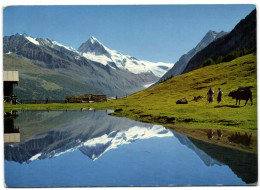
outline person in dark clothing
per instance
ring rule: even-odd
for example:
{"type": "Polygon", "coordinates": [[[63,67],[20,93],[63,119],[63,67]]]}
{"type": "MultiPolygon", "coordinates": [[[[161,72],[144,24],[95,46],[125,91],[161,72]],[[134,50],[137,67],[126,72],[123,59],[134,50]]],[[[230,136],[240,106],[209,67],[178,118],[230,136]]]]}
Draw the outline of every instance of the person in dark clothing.
{"type": "Polygon", "coordinates": [[[207,93],[208,97],[208,101],[209,103],[213,102],[214,96],[214,91],[212,89],[211,87],[207,93]]]}
{"type": "Polygon", "coordinates": [[[217,101],[219,104],[222,99],[222,95],[223,93],[220,88],[218,88],[217,97],[217,101]]]}

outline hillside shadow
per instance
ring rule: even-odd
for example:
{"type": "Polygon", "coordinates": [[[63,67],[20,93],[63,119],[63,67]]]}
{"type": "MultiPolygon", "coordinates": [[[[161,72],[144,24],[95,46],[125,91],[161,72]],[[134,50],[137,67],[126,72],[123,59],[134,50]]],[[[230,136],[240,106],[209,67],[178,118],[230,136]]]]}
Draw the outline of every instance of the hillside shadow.
{"type": "Polygon", "coordinates": [[[241,108],[243,106],[233,105],[218,105],[213,108],[216,108],[228,107],[233,108],[241,108]]]}

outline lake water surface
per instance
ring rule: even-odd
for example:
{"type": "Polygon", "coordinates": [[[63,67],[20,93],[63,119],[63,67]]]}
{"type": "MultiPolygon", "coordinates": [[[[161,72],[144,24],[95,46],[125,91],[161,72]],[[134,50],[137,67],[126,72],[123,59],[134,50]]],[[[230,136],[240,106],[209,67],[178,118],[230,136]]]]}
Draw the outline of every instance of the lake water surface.
{"type": "Polygon", "coordinates": [[[15,114],[5,113],[5,120],[5,182],[8,187],[49,187],[72,186],[172,186],[195,185],[244,185],[257,182],[257,155],[228,148],[221,147],[193,139],[158,125],[143,123],[124,118],[109,116],[107,110],[73,110],[69,111],[20,111],[15,114]]]}

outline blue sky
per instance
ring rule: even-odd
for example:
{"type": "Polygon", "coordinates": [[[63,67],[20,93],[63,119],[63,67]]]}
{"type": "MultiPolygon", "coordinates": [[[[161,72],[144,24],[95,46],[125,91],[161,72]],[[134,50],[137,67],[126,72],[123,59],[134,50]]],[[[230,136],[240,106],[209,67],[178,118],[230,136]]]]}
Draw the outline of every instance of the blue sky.
{"type": "Polygon", "coordinates": [[[125,6],[126,5],[114,6],[18,6],[8,7],[4,9],[3,32],[4,36],[19,33],[25,33],[33,37],[37,37],[53,39],[62,44],[73,47],[76,49],[91,36],[95,36],[99,41],[109,48],[124,54],[130,55],[142,60],[169,62],[175,62],[185,53],[194,47],[203,37],[209,30],[222,31],[231,31],[237,23],[252,11],[256,7],[253,5],[149,5],[145,5],[137,6],[133,5],[125,6]]]}

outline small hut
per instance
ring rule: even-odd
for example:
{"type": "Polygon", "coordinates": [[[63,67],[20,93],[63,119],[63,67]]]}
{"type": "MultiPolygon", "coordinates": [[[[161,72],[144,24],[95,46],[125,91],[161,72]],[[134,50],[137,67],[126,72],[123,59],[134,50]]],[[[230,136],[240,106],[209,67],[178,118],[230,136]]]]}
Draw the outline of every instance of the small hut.
{"type": "Polygon", "coordinates": [[[18,71],[3,71],[4,90],[4,100],[5,102],[16,103],[17,99],[17,95],[16,97],[13,93],[14,85],[17,84],[18,84],[19,79],[19,75],[18,71]]]}
{"type": "Polygon", "coordinates": [[[106,102],[107,100],[107,99],[106,95],[100,95],[88,94],[84,94],[86,95],[74,96],[68,96],[66,97],[66,101],[69,103],[84,103],[99,102],[106,102]]]}

